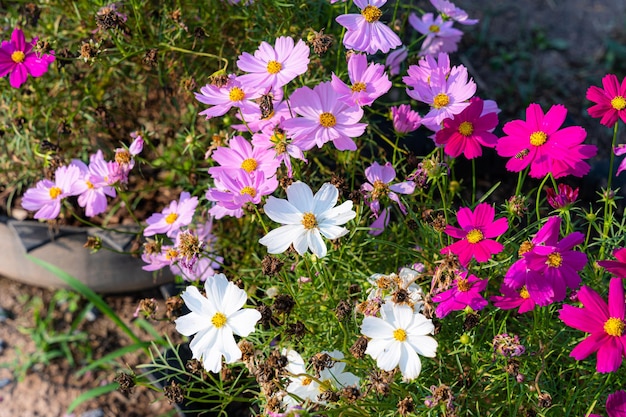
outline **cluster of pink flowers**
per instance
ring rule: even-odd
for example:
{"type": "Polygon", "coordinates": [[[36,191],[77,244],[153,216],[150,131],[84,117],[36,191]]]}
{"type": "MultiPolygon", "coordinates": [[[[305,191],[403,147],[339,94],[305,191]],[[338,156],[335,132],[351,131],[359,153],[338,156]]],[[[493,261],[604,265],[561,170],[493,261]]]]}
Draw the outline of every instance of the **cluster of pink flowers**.
{"type": "Polygon", "coordinates": [[[29,75],[33,77],[40,77],[47,72],[50,64],[55,61],[54,50],[49,53],[39,53],[34,51],[38,38],[33,38],[30,42],[26,42],[23,31],[19,28],[15,28],[12,33],[10,41],[2,41],[0,48],[0,78],[9,75],[10,85],[15,88],[19,88],[27,79],[29,75]]]}
{"type": "Polygon", "coordinates": [[[105,161],[101,150],[91,155],[89,165],[79,160],[73,160],[70,165],[57,168],[54,175],[54,180],[44,179],[40,181],[33,187],[27,190],[22,201],[22,207],[27,210],[36,211],[34,216],[36,219],[51,220],[59,216],[63,200],[71,196],[78,196],[78,204],[85,209],[85,215],[89,217],[95,216],[104,212],[108,205],[107,197],[116,197],[115,185],[127,182],[129,173],[134,165],[134,156],[140,153],[143,148],[143,139],[139,134],[134,134],[134,140],[128,149],[122,148],[116,149],[114,161],[105,161]]]}

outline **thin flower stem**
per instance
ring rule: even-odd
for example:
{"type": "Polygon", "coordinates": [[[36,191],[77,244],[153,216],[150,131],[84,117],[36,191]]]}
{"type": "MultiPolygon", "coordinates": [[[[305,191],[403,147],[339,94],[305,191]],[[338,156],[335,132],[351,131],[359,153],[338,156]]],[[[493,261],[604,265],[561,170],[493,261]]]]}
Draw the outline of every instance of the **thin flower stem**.
{"type": "Polygon", "coordinates": [[[550,177],[552,176],[549,172],[544,178],[538,188],[537,191],[535,206],[537,219],[538,223],[540,220],[540,207],[541,193],[545,184],[550,177]]]}
{"type": "Polygon", "coordinates": [[[606,244],[610,227],[613,221],[613,206],[610,198],[609,197],[612,192],[611,188],[612,184],[613,171],[615,156],[614,148],[615,148],[617,139],[619,122],[616,122],[614,126],[613,133],[612,143],[610,151],[610,155],[609,170],[607,180],[607,187],[603,196],[604,203],[603,224],[602,242],[599,254],[599,260],[603,260],[606,249],[606,244]]]}
{"type": "Polygon", "coordinates": [[[159,43],[159,46],[169,49],[169,50],[188,54],[207,57],[216,59],[224,62],[224,66],[220,70],[224,71],[227,69],[229,61],[225,58],[212,54],[208,53],[189,50],[177,47],[164,43],[159,43]]]}
{"type": "Polygon", "coordinates": [[[474,205],[476,197],[476,169],[475,158],[471,159],[472,165],[472,206],[474,205]]]}

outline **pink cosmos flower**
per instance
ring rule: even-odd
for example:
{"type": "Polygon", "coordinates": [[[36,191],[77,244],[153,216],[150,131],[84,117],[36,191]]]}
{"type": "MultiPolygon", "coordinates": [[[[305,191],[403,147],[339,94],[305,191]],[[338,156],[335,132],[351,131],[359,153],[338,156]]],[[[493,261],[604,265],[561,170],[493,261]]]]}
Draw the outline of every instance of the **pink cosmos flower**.
{"type": "Polygon", "coordinates": [[[92,217],[105,212],[108,205],[107,196],[114,198],[117,195],[115,189],[110,181],[113,176],[114,168],[114,164],[105,162],[101,149],[97,153],[90,156],[90,162],[89,166],[78,160],[72,161],[72,165],[77,166],[81,172],[81,177],[78,182],[80,185],[80,194],[78,198],[78,206],[85,207],[85,216],[92,217]]]}
{"type": "Polygon", "coordinates": [[[393,106],[390,108],[393,124],[395,131],[402,134],[406,134],[417,130],[421,125],[422,119],[418,112],[412,110],[409,104],[403,104],[399,106],[393,106]]]}
{"type": "Polygon", "coordinates": [[[130,172],[133,168],[135,163],[134,156],[135,156],[142,152],[144,143],[143,137],[136,132],[132,132],[130,135],[133,141],[128,148],[115,148],[115,157],[114,162],[108,163],[109,167],[110,175],[111,176],[105,180],[111,185],[117,182],[123,183],[127,183],[130,172]]]}
{"type": "Polygon", "coordinates": [[[535,308],[536,304],[531,297],[525,285],[518,289],[515,289],[504,284],[500,286],[500,291],[504,294],[501,296],[492,296],[490,299],[495,307],[497,307],[503,310],[508,310],[518,308],[518,313],[522,314],[526,312],[531,311],[535,308]]]}
{"type": "Polygon", "coordinates": [[[507,136],[500,138],[496,146],[496,150],[499,155],[505,157],[511,157],[505,167],[510,171],[519,172],[530,165],[530,176],[534,178],[544,178],[549,172],[556,178],[568,175],[580,177],[588,173],[590,169],[590,165],[582,160],[594,157],[598,149],[592,145],[581,145],[586,136],[585,130],[578,126],[571,126],[559,130],[566,117],[567,111],[563,105],[553,105],[545,115],[539,105],[533,103],[526,109],[526,121],[516,120],[506,123],[503,130],[507,136]]]}
{"type": "Polygon", "coordinates": [[[472,159],[482,155],[482,146],[492,148],[496,145],[498,138],[492,132],[498,124],[498,118],[496,113],[488,113],[482,116],[483,110],[483,101],[479,98],[475,97],[470,100],[470,105],[452,119],[445,119],[443,122],[443,128],[436,133],[435,139],[435,143],[440,146],[444,146],[444,150],[446,154],[454,158],[458,157],[462,152],[467,159],[472,159]]]}
{"type": "Polygon", "coordinates": [[[226,114],[230,109],[234,107],[250,113],[258,111],[258,104],[252,101],[262,96],[263,91],[257,87],[252,87],[248,84],[244,86],[237,76],[230,75],[226,85],[219,87],[209,84],[201,88],[200,93],[195,93],[196,99],[204,104],[211,105],[211,107],[198,114],[203,115],[208,119],[226,114]]]}
{"type": "MultiPolygon", "coordinates": [[[[609,417],[626,417],[626,391],[621,390],[611,394],[607,397],[606,406],[606,410],[609,417]]],[[[600,415],[594,414],[590,414],[589,417],[601,417],[600,415]]]]}
{"type": "Polygon", "coordinates": [[[622,80],[621,85],[618,79],[614,74],[607,74],[602,78],[603,89],[596,86],[589,87],[586,94],[586,98],[596,104],[591,107],[587,110],[591,117],[601,118],[600,123],[608,127],[613,127],[619,118],[626,123],[626,77],[622,80]]]}
{"type": "Polygon", "coordinates": [[[571,351],[570,356],[578,360],[583,360],[593,353],[597,351],[597,359],[596,370],[600,373],[614,372],[619,368],[626,353],[626,329],[625,314],[626,306],[622,278],[612,278],[609,284],[608,306],[599,294],[587,286],[583,286],[578,293],[578,299],[584,307],[578,308],[565,304],[559,312],[559,317],[566,325],[590,334],[571,351]]]}
{"type": "Polygon", "coordinates": [[[456,277],[450,289],[436,295],[431,300],[438,304],[435,311],[438,318],[443,318],[453,311],[459,311],[469,307],[476,311],[483,309],[488,303],[479,292],[486,290],[488,279],[480,279],[473,275],[468,276],[469,272],[463,272],[456,277]]]}
{"type": "Polygon", "coordinates": [[[403,194],[413,194],[416,184],[412,181],[406,181],[394,184],[390,184],[396,177],[396,172],[389,161],[383,166],[375,162],[364,171],[368,182],[361,186],[361,192],[365,195],[365,200],[374,214],[378,215],[380,211],[380,202],[388,199],[397,203],[403,214],[407,213],[406,209],[396,193],[403,194]]]}
{"type": "Polygon", "coordinates": [[[61,207],[61,203],[64,198],[80,194],[80,181],[81,173],[78,167],[71,165],[58,167],[55,172],[54,181],[46,179],[39,181],[34,188],[29,188],[24,195],[22,201],[22,207],[27,210],[36,212],[33,218],[50,220],[54,219],[59,215],[61,207]]]}
{"type": "Polygon", "coordinates": [[[153,213],[146,221],[148,225],[143,232],[144,236],[152,236],[160,233],[164,233],[171,238],[175,237],[181,227],[189,225],[191,223],[198,201],[198,197],[191,197],[189,192],[182,192],[179,201],[172,201],[169,206],[160,213],[153,213]]]}
{"type": "Polygon", "coordinates": [[[566,184],[560,183],[557,187],[558,192],[554,189],[549,187],[546,189],[547,199],[550,206],[556,210],[566,208],[570,206],[577,200],[579,192],[579,188],[573,188],[566,184]]]}
{"type": "Polygon", "coordinates": [[[267,90],[277,90],[308,70],[310,48],[300,39],[294,46],[294,40],[290,37],[283,36],[276,39],[274,48],[264,40],[257,51],[252,55],[246,52],[239,56],[237,65],[240,70],[249,73],[239,77],[239,81],[245,86],[267,90]]]}
{"type": "Polygon", "coordinates": [[[415,13],[411,13],[408,20],[411,26],[421,34],[426,36],[421,47],[420,55],[434,55],[442,52],[447,53],[456,51],[458,43],[463,35],[463,32],[452,27],[453,21],[444,21],[441,15],[434,18],[433,13],[425,13],[420,20],[415,13]]]}
{"type": "Polygon", "coordinates": [[[276,160],[283,163],[287,169],[287,173],[288,177],[292,178],[292,167],[291,158],[299,159],[306,163],[308,162],[304,155],[303,151],[297,146],[287,137],[283,128],[282,127],[282,119],[280,124],[275,127],[271,133],[267,133],[263,132],[259,133],[255,133],[252,137],[252,146],[264,149],[270,149],[274,151],[276,160]]]}
{"type": "Polygon", "coordinates": [[[232,170],[224,172],[220,177],[215,179],[215,187],[207,190],[206,197],[209,201],[213,201],[217,203],[209,210],[209,214],[219,219],[227,215],[239,218],[243,216],[243,206],[249,203],[256,205],[260,203],[263,196],[272,194],[278,186],[278,181],[275,177],[267,178],[259,171],[248,172],[240,167],[232,170]]]}
{"type": "Polygon", "coordinates": [[[9,74],[10,85],[14,88],[19,88],[27,79],[28,75],[35,77],[39,77],[46,73],[50,63],[55,61],[54,50],[49,54],[39,54],[33,51],[33,47],[36,46],[38,38],[34,38],[27,44],[22,29],[15,28],[12,33],[10,41],[2,41],[0,48],[0,78],[9,74]]]}
{"type": "Polygon", "coordinates": [[[401,64],[407,59],[408,55],[408,50],[405,46],[401,46],[401,47],[394,50],[389,53],[387,57],[385,62],[385,66],[389,68],[389,74],[392,76],[400,74],[401,64]]]}
{"type": "Polygon", "coordinates": [[[303,150],[309,150],[316,145],[320,148],[327,142],[332,141],[338,150],[357,150],[356,144],[352,138],[361,136],[365,130],[367,124],[359,122],[363,115],[363,110],[358,106],[351,106],[337,100],[337,94],[329,82],[323,82],[311,89],[307,87],[302,87],[293,92],[290,99],[293,112],[301,116],[283,121],[283,126],[287,132],[293,139],[294,144],[303,150]]]}
{"type": "Polygon", "coordinates": [[[343,43],[346,48],[368,53],[373,54],[380,50],[382,53],[386,53],[390,50],[400,46],[402,42],[396,33],[386,25],[378,21],[384,15],[380,9],[388,0],[355,0],[354,4],[361,10],[361,14],[349,14],[338,16],[335,20],[347,29],[343,39],[343,43]]]}
{"type": "Polygon", "coordinates": [[[454,4],[447,0],[430,0],[431,4],[442,14],[444,18],[448,17],[457,22],[461,24],[468,25],[475,25],[480,21],[477,19],[469,19],[468,14],[464,10],[459,8],[454,4]]]}
{"type": "Polygon", "coordinates": [[[249,174],[255,171],[263,172],[264,177],[267,178],[274,176],[280,164],[280,160],[276,159],[276,154],[270,149],[251,145],[251,143],[241,136],[238,135],[231,138],[227,147],[219,147],[213,152],[212,157],[220,166],[213,167],[209,168],[209,172],[215,179],[230,175],[235,171],[242,169],[249,174]]]}
{"type": "MultiPolygon", "coordinates": [[[[620,156],[626,154],[626,145],[624,144],[620,144],[616,146],[615,146],[613,150],[616,156],[620,156]]],[[[621,162],[616,172],[616,176],[620,174],[622,171],[626,170],[626,158],[624,158],[621,162]]]]}
{"type": "Polygon", "coordinates": [[[430,55],[420,58],[417,65],[410,65],[407,71],[407,76],[403,76],[403,82],[409,87],[415,88],[422,85],[429,86],[431,77],[434,72],[441,72],[446,77],[449,75],[452,69],[450,62],[449,55],[443,52],[438,54],[436,59],[430,55]]]}
{"type": "Polygon", "coordinates": [[[272,111],[267,115],[262,113],[260,106],[255,102],[256,106],[252,107],[241,108],[239,112],[236,113],[235,117],[246,122],[244,123],[231,125],[232,128],[240,132],[258,132],[262,131],[267,132],[271,131],[281,120],[292,118],[291,111],[287,101],[282,101],[282,90],[277,94],[272,94],[272,111]]]}
{"type": "Polygon", "coordinates": [[[142,270],[153,272],[159,270],[167,266],[171,266],[178,260],[179,254],[173,245],[164,245],[159,247],[158,251],[152,252],[144,250],[141,257],[146,264],[147,265],[142,266],[142,270]]]}
{"type": "Polygon", "coordinates": [[[384,71],[384,66],[380,64],[372,63],[368,65],[366,55],[362,54],[354,54],[349,58],[348,65],[348,73],[351,83],[350,87],[333,73],[331,84],[333,88],[338,94],[338,99],[349,105],[369,106],[379,97],[388,92],[392,85],[388,77],[384,71]]]}
{"type": "Polygon", "coordinates": [[[613,256],[618,260],[608,260],[598,261],[597,264],[605,269],[609,272],[621,278],[626,278],[626,248],[617,249],[613,252],[613,256]]]}
{"type": "Polygon", "coordinates": [[[453,67],[448,74],[441,69],[432,72],[430,75],[429,83],[417,83],[414,90],[407,89],[407,94],[412,98],[430,105],[431,109],[423,118],[422,123],[427,127],[434,130],[432,126],[438,127],[445,118],[453,118],[471,104],[467,101],[476,93],[476,84],[469,77],[467,69],[463,65],[453,67]]]}
{"type": "Polygon", "coordinates": [[[500,253],[503,249],[503,245],[493,239],[505,233],[508,228],[508,222],[506,218],[500,218],[494,221],[495,213],[495,209],[490,205],[486,203],[482,203],[477,205],[473,213],[467,206],[458,210],[457,218],[460,229],[447,225],[444,232],[452,237],[460,240],[442,249],[440,254],[445,254],[452,253],[458,255],[459,261],[462,266],[467,266],[472,258],[475,258],[477,262],[487,262],[493,254],[500,253]]]}

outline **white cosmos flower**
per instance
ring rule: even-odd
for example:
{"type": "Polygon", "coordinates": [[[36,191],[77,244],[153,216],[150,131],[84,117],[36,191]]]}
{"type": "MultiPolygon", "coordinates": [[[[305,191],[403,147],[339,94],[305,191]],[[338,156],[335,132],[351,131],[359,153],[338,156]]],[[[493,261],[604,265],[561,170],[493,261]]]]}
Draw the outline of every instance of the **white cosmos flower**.
{"type": "Polygon", "coordinates": [[[255,324],[261,318],[261,314],[255,309],[242,309],[247,299],[247,293],[228,280],[224,274],[216,274],[205,281],[206,297],[202,295],[195,286],[188,286],[181,296],[187,306],[191,312],[175,320],[177,331],[186,336],[196,335],[190,343],[190,348],[193,354],[193,358],[202,361],[205,369],[211,372],[220,372],[222,364],[222,355],[227,363],[233,363],[241,358],[242,353],[235,341],[233,334],[245,337],[254,331],[255,324]]]}
{"type": "MultiPolygon", "coordinates": [[[[319,400],[319,395],[328,389],[332,389],[336,391],[344,387],[359,385],[359,378],[350,372],[344,372],[346,363],[341,361],[344,357],[343,353],[337,350],[331,352],[323,351],[333,359],[337,361],[331,366],[320,371],[319,378],[314,379],[306,374],[306,368],[302,358],[296,351],[283,349],[283,355],[287,355],[288,363],[286,370],[292,375],[286,391],[304,400],[309,400],[316,403],[324,404],[326,402],[319,400]]],[[[285,396],[283,402],[288,405],[294,405],[298,404],[297,399],[291,396],[285,396]]]]}
{"type": "Polygon", "coordinates": [[[378,367],[386,371],[392,371],[398,364],[404,380],[414,380],[421,373],[421,362],[419,355],[429,357],[436,357],[437,342],[428,335],[433,333],[434,327],[431,320],[406,305],[399,305],[392,302],[385,302],[381,308],[381,318],[370,316],[364,318],[361,328],[361,332],[371,339],[365,352],[377,361],[378,367]]]}
{"type": "Polygon", "coordinates": [[[325,183],[314,196],[310,187],[304,183],[298,181],[289,186],[287,190],[287,200],[270,196],[264,207],[265,212],[269,218],[284,225],[271,231],[258,242],[268,247],[268,253],[281,253],[288,249],[292,242],[298,254],[302,255],[309,249],[318,257],[324,257],[327,253],[327,247],[323,240],[322,235],[328,239],[336,239],[348,233],[348,229],[339,226],[354,218],[356,214],[352,209],[352,201],[348,200],[335,208],[339,194],[337,188],[329,183],[325,183]]]}

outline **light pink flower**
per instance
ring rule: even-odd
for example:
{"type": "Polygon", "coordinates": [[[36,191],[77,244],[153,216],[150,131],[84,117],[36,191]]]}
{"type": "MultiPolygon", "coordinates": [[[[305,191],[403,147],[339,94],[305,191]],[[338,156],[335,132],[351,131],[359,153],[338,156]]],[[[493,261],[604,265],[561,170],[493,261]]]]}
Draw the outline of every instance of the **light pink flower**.
{"type": "Polygon", "coordinates": [[[27,210],[32,211],[36,211],[34,218],[51,220],[56,218],[60,212],[62,200],[67,197],[78,195],[81,188],[80,179],[81,173],[78,167],[72,165],[68,166],[62,166],[56,169],[55,174],[54,181],[45,179],[38,182],[34,188],[29,188],[24,195],[22,201],[22,207],[27,210]]]}
{"type": "Polygon", "coordinates": [[[385,62],[385,66],[389,68],[389,74],[392,76],[400,74],[401,64],[407,59],[408,55],[408,50],[405,45],[400,47],[394,50],[389,53],[387,57],[385,62]]]}
{"type": "Polygon", "coordinates": [[[405,206],[402,203],[397,193],[402,194],[413,194],[416,184],[412,181],[407,181],[391,184],[396,179],[396,172],[389,161],[385,165],[381,165],[374,161],[371,166],[365,169],[365,174],[368,181],[361,186],[361,191],[365,197],[365,201],[376,216],[380,211],[380,202],[388,199],[397,203],[403,214],[407,213],[405,206]]]}
{"type": "Polygon", "coordinates": [[[80,185],[80,194],[78,197],[78,206],[85,207],[85,216],[92,217],[105,212],[108,205],[107,196],[115,198],[116,192],[110,181],[114,170],[113,165],[104,160],[101,149],[97,153],[90,156],[90,162],[89,166],[78,160],[73,160],[71,164],[78,167],[81,172],[81,177],[78,182],[80,185]]]}
{"type": "Polygon", "coordinates": [[[355,0],[354,4],[361,10],[360,14],[349,14],[338,16],[335,20],[347,29],[343,39],[343,43],[346,48],[368,53],[373,54],[380,50],[382,53],[386,53],[390,50],[400,46],[402,42],[396,33],[386,25],[378,21],[383,14],[380,9],[388,0],[355,0]]]}
{"type": "Polygon", "coordinates": [[[366,55],[362,54],[354,54],[349,58],[348,65],[348,73],[351,83],[350,87],[340,79],[333,73],[331,84],[333,88],[338,94],[338,99],[349,105],[369,106],[379,97],[388,92],[392,85],[388,77],[384,71],[384,65],[373,63],[368,64],[366,55]]]}
{"type": "Polygon", "coordinates": [[[208,119],[226,114],[232,107],[239,108],[243,111],[252,113],[259,107],[253,100],[257,99],[264,93],[261,89],[242,84],[238,77],[230,75],[226,85],[219,87],[209,84],[201,88],[200,93],[195,93],[196,99],[204,104],[211,105],[211,107],[198,114],[203,115],[208,119]]]}
{"type": "Polygon", "coordinates": [[[266,178],[261,171],[248,172],[240,167],[223,172],[219,177],[215,179],[215,187],[208,189],[205,195],[209,201],[213,201],[217,203],[208,212],[217,219],[219,219],[227,215],[237,217],[243,216],[243,206],[249,203],[256,205],[260,203],[263,196],[272,194],[278,186],[278,180],[274,177],[270,178],[266,178]]]}
{"type": "Polygon", "coordinates": [[[422,119],[418,112],[412,110],[409,104],[403,104],[399,106],[393,106],[390,108],[393,124],[395,131],[402,134],[406,134],[417,130],[421,125],[422,119]]]}
{"type": "Polygon", "coordinates": [[[428,86],[430,83],[431,77],[434,72],[441,72],[446,77],[449,75],[452,69],[450,62],[449,55],[445,53],[439,53],[436,60],[433,56],[421,57],[417,65],[410,65],[407,71],[407,76],[403,76],[403,82],[409,87],[415,88],[424,85],[428,86]]]}
{"type": "Polygon", "coordinates": [[[459,8],[454,4],[447,0],[430,0],[431,4],[442,14],[444,18],[447,17],[461,24],[468,25],[475,25],[480,21],[477,19],[469,19],[468,14],[464,10],[459,8]]]}
{"type": "Polygon", "coordinates": [[[291,158],[299,159],[307,163],[307,160],[304,156],[303,151],[288,138],[282,126],[282,120],[273,130],[271,133],[267,133],[263,132],[254,134],[252,138],[252,145],[259,148],[266,149],[270,149],[274,151],[276,160],[283,162],[287,170],[288,177],[292,178],[292,167],[291,158]]]}
{"type": "Polygon", "coordinates": [[[285,85],[300,75],[306,72],[308,68],[310,49],[301,38],[294,46],[294,40],[290,37],[283,36],[276,39],[274,48],[264,40],[257,51],[252,55],[246,52],[239,56],[237,65],[240,70],[248,73],[239,77],[239,81],[245,86],[267,90],[276,90],[285,85]]]}
{"type": "Polygon", "coordinates": [[[420,55],[434,55],[443,52],[445,53],[456,52],[458,43],[463,35],[463,32],[452,27],[453,21],[444,21],[441,16],[434,17],[433,13],[425,13],[420,20],[414,13],[411,13],[408,20],[411,26],[421,34],[426,36],[421,47],[420,55]]]}
{"type": "Polygon", "coordinates": [[[191,223],[198,201],[197,197],[191,197],[190,192],[182,192],[179,201],[172,201],[169,206],[160,213],[153,213],[146,221],[148,225],[143,232],[144,236],[150,236],[161,233],[164,233],[171,238],[175,237],[181,227],[189,225],[191,223]]]}
{"type": "Polygon", "coordinates": [[[249,174],[255,171],[262,172],[265,178],[274,176],[280,164],[280,160],[275,157],[275,153],[271,149],[255,146],[241,136],[238,135],[231,138],[227,147],[219,147],[213,152],[212,157],[220,166],[213,167],[209,168],[209,172],[215,179],[227,176],[238,169],[242,169],[249,174]]]}
{"type": "Polygon", "coordinates": [[[39,54],[33,51],[33,47],[37,44],[37,38],[33,38],[28,44],[21,29],[15,28],[12,33],[10,41],[2,41],[0,48],[0,78],[9,74],[10,85],[15,88],[19,88],[27,79],[28,75],[35,77],[40,77],[48,71],[49,64],[55,61],[54,50],[49,54],[39,54]]]}
{"type": "Polygon", "coordinates": [[[359,122],[363,115],[363,110],[358,106],[351,106],[337,100],[337,94],[329,82],[323,82],[311,89],[307,87],[302,87],[293,92],[290,99],[293,112],[301,116],[283,121],[283,125],[288,134],[293,138],[293,144],[304,150],[308,150],[316,146],[320,148],[326,143],[332,141],[337,150],[357,150],[356,143],[351,139],[361,136],[365,130],[367,124],[359,122]]]}

